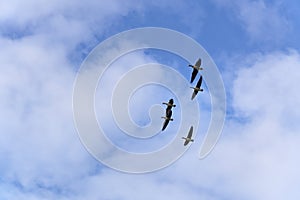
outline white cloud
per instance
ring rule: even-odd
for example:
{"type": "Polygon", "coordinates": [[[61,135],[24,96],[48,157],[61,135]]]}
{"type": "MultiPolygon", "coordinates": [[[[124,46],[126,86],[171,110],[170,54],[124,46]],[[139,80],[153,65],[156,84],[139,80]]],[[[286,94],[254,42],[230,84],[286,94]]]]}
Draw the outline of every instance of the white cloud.
{"type": "Polygon", "coordinates": [[[5,38],[12,39],[20,39],[28,37],[33,37],[35,42],[37,42],[46,46],[56,46],[57,49],[66,51],[69,55],[75,54],[78,48],[84,52],[86,46],[90,50],[92,45],[93,47],[100,37],[107,33],[107,30],[114,24],[111,22],[117,22],[131,10],[140,11],[140,4],[135,1],[128,1],[121,3],[117,0],[113,1],[92,1],[84,2],[76,0],[77,1],[42,1],[30,0],[26,2],[16,0],[9,2],[2,2],[0,8],[0,16],[1,30],[0,34],[5,38]]]}
{"type": "MultiPolygon", "coordinates": [[[[66,3],[29,1],[25,3],[13,1],[12,4],[0,3],[1,23],[17,22],[20,27],[33,26],[33,34],[14,41],[4,35],[0,40],[0,67],[1,74],[0,85],[0,156],[1,160],[0,171],[0,198],[5,199],[150,199],[177,199],[181,198],[198,199],[299,199],[298,185],[300,176],[298,168],[300,162],[298,156],[300,139],[297,134],[300,128],[298,124],[300,114],[295,107],[300,101],[296,85],[299,79],[299,53],[295,51],[285,53],[279,52],[254,58],[252,64],[247,62],[248,68],[237,70],[236,79],[233,83],[233,108],[238,117],[250,117],[246,124],[233,120],[227,122],[223,136],[210,156],[203,160],[197,160],[198,151],[201,141],[196,140],[188,153],[174,165],[159,172],[141,175],[123,174],[103,167],[91,158],[79,141],[72,119],[71,101],[73,83],[75,75],[68,54],[73,46],[91,38],[94,32],[94,25],[105,25],[111,22],[106,17],[121,16],[133,7],[140,8],[127,4],[95,2],[84,5],[78,1],[66,3]],[[69,8],[72,16],[59,15],[69,8]],[[88,15],[76,15],[82,8],[88,15]],[[86,30],[89,36],[83,36],[86,30]],[[91,7],[91,13],[86,10],[91,7]],[[101,12],[95,8],[102,8],[101,12]],[[99,15],[98,19],[92,18],[99,15]]],[[[261,10],[265,11],[263,6],[254,4],[261,10]]],[[[245,23],[256,24],[245,19],[245,23]]]]}
{"type": "Polygon", "coordinates": [[[15,182],[25,188],[24,190],[30,190],[37,187],[38,184],[53,185],[61,186],[75,177],[81,176],[85,172],[65,170],[65,167],[77,169],[81,166],[87,166],[89,159],[83,149],[74,131],[72,119],[71,102],[72,83],[74,74],[68,61],[64,59],[64,55],[60,52],[50,48],[46,49],[28,40],[20,41],[1,41],[5,44],[5,48],[1,48],[1,80],[0,85],[2,97],[0,101],[1,113],[0,119],[1,129],[0,144],[1,142],[1,157],[5,160],[5,164],[1,165],[1,178],[6,182],[14,184],[15,182]]]}
{"type": "MultiPolygon", "coordinates": [[[[23,27],[31,26],[30,34],[18,38],[14,38],[4,34],[0,39],[0,50],[1,72],[0,89],[1,93],[0,108],[2,112],[0,117],[1,131],[0,141],[1,147],[1,160],[5,160],[1,166],[1,180],[4,190],[0,191],[1,198],[18,199],[64,199],[64,196],[68,196],[70,191],[76,195],[87,196],[78,187],[73,188],[76,184],[80,185],[83,178],[90,179],[89,174],[93,174],[98,165],[84,149],[79,140],[73,124],[71,107],[73,83],[75,77],[74,68],[68,56],[73,47],[91,36],[94,29],[88,19],[81,20],[73,16],[65,16],[58,13],[61,9],[57,8],[58,5],[36,4],[32,1],[27,4],[4,5],[3,9],[8,9],[13,11],[1,12],[3,16],[1,23],[7,28],[11,28],[10,23],[16,22],[16,26],[21,27],[18,33],[22,35],[23,27]],[[88,37],[84,36],[85,31],[88,31],[88,37]]],[[[118,4],[121,10],[110,11],[108,5],[103,8],[108,15],[122,15],[122,10],[125,9],[124,5],[118,4]]],[[[109,23],[103,13],[98,19],[103,22],[109,23]]],[[[81,4],[74,8],[81,10],[81,4]]],[[[11,34],[13,29],[6,32],[11,34]]],[[[102,30],[105,24],[101,24],[102,30]]],[[[99,16],[94,13],[92,15],[99,16]]]]}
{"type": "Polygon", "coordinates": [[[247,114],[249,121],[242,123],[234,119],[227,121],[223,135],[213,152],[203,160],[197,160],[197,154],[201,141],[196,140],[188,153],[172,166],[158,172],[144,175],[135,175],[121,174],[105,169],[105,175],[96,176],[92,179],[87,179],[86,186],[88,191],[98,197],[110,199],[138,199],[142,198],[151,199],[171,199],[180,196],[192,199],[202,198],[207,199],[296,199],[300,197],[297,187],[300,175],[298,168],[300,161],[298,157],[300,138],[298,134],[300,127],[296,122],[292,130],[289,124],[281,123],[285,120],[298,121],[300,112],[293,108],[300,102],[300,98],[295,88],[295,83],[298,79],[300,61],[298,52],[292,51],[287,53],[279,52],[258,56],[256,61],[247,67],[237,71],[237,77],[234,81],[233,95],[234,99],[232,107],[237,111],[237,119],[247,114]],[[104,185],[98,187],[104,189],[97,192],[98,188],[91,187],[97,183],[97,179],[102,180],[104,185]],[[105,192],[110,188],[118,188],[114,193],[105,192]],[[285,91],[283,95],[274,91],[285,91]],[[252,83],[254,87],[249,87],[247,83],[252,83]],[[291,115],[285,115],[286,111],[288,114],[295,112],[291,115]]]}
{"type": "Polygon", "coordinates": [[[295,86],[299,77],[299,69],[300,61],[299,52],[291,51],[287,53],[278,52],[266,55],[261,55],[251,65],[246,68],[238,70],[236,79],[233,84],[233,110],[237,111],[236,120],[229,120],[226,124],[223,136],[210,156],[202,161],[195,161],[190,157],[183,159],[192,166],[185,175],[185,180],[196,186],[208,189],[220,194],[223,198],[238,199],[283,199],[288,197],[290,199],[298,199],[300,194],[295,186],[299,184],[299,178],[300,174],[297,169],[300,163],[300,161],[297,157],[297,152],[300,150],[298,145],[300,138],[298,134],[300,127],[296,122],[299,121],[300,112],[294,107],[300,103],[300,97],[295,86]],[[238,119],[245,116],[246,114],[249,120],[241,123],[238,119]],[[194,172],[200,172],[199,178],[195,178],[194,172]],[[293,122],[292,126],[286,122],[293,122]]]}
{"type": "Polygon", "coordinates": [[[235,17],[242,22],[243,27],[249,35],[251,39],[262,41],[270,41],[277,42],[284,38],[285,35],[291,28],[287,18],[284,15],[282,11],[283,3],[277,1],[274,3],[266,3],[266,1],[262,0],[251,1],[247,0],[238,1],[226,0],[214,0],[217,6],[228,9],[230,13],[234,13],[235,17]]]}
{"type": "Polygon", "coordinates": [[[299,73],[297,73],[300,60],[299,55],[295,52],[291,51],[286,55],[279,52],[265,56],[261,55],[257,55],[258,58],[251,68],[245,68],[240,70],[238,74],[239,79],[236,80],[234,91],[235,96],[234,100],[235,110],[241,110],[247,114],[252,116],[260,113],[265,114],[271,114],[272,117],[286,117],[286,113],[293,113],[297,112],[293,107],[299,103],[300,96],[297,91],[297,87],[295,87],[300,77],[299,73]]]}
{"type": "Polygon", "coordinates": [[[112,17],[121,15],[126,15],[129,9],[133,8],[137,8],[141,5],[137,2],[135,0],[121,3],[117,0],[111,1],[90,1],[83,3],[79,0],[71,1],[56,1],[58,0],[50,1],[45,0],[43,1],[30,0],[26,2],[17,0],[13,0],[9,2],[1,2],[1,21],[4,22],[8,21],[8,22],[12,21],[17,23],[17,25],[34,25],[38,22],[41,23],[47,18],[54,16],[60,15],[70,19],[73,18],[86,21],[90,20],[95,22],[99,20],[103,21],[107,17],[112,17]]]}

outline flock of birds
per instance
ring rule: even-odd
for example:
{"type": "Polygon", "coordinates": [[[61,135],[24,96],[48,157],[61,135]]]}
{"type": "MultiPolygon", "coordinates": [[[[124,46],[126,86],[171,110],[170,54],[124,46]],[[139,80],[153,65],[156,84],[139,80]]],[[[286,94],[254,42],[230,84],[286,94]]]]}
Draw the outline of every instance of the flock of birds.
{"type": "MultiPolygon", "coordinates": [[[[172,108],[176,106],[173,99],[170,99],[168,103],[163,102],[164,105],[167,105],[165,116],[161,118],[165,119],[162,129],[163,132],[169,124],[169,121],[173,121],[172,116],[172,108]]],[[[199,58],[196,63],[197,64],[193,65],[189,64],[188,66],[193,68],[193,71],[191,77],[190,83],[193,83],[199,71],[204,69],[200,67],[201,65],[201,59],[199,58]]],[[[191,99],[192,100],[193,100],[200,90],[202,93],[203,89],[201,88],[202,82],[202,75],[201,75],[196,85],[196,87],[189,87],[193,89],[193,93],[191,99]]],[[[181,138],[185,140],[184,145],[185,147],[189,142],[193,142],[195,140],[193,139],[192,138],[193,130],[193,126],[191,126],[189,131],[187,137],[183,137],[181,138]]]]}

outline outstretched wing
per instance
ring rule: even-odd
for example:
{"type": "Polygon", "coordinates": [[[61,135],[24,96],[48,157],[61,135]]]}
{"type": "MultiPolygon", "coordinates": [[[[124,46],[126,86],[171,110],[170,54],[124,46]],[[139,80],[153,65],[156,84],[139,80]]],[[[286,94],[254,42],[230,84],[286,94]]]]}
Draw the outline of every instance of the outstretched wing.
{"type": "Polygon", "coordinates": [[[172,110],[168,109],[166,109],[166,115],[167,119],[165,121],[163,125],[162,131],[165,130],[165,129],[167,126],[169,122],[172,115],[172,110]]]}
{"type": "Polygon", "coordinates": [[[163,125],[162,131],[165,130],[165,129],[167,126],[169,122],[169,121],[170,120],[166,119],[163,125]]]}
{"type": "Polygon", "coordinates": [[[184,145],[185,146],[190,142],[187,140],[185,140],[184,145]]]}
{"type": "Polygon", "coordinates": [[[195,65],[196,67],[200,67],[201,65],[201,59],[199,58],[196,63],[195,65]]]}
{"type": "Polygon", "coordinates": [[[187,138],[191,138],[193,133],[193,126],[191,126],[189,131],[188,134],[187,138]]]}
{"type": "MultiPolygon", "coordinates": [[[[190,139],[191,139],[193,132],[193,126],[191,126],[189,131],[188,134],[187,138],[190,139]]],[[[184,143],[184,147],[185,146],[191,141],[186,139],[184,143]]]]}
{"type": "Polygon", "coordinates": [[[195,89],[192,95],[191,100],[193,100],[197,94],[199,92],[196,90],[195,89]]]}
{"type": "Polygon", "coordinates": [[[202,75],[201,75],[197,83],[196,87],[199,88],[201,87],[202,81],[202,75]]]}
{"type": "Polygon", "coordinates": [[[191,84],[193,82],[195,78],[198,73],[198,70],[194,68],[191,76],[191,82],[190,80],[191,84]]]}

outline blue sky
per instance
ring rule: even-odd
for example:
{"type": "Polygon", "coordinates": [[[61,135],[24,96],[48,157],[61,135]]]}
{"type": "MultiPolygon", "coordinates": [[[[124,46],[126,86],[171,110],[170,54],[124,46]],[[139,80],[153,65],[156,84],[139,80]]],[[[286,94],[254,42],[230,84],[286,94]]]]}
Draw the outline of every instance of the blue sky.
{"type": "MultiPolygon", "coordinates": [[[[300,2],[295,0],[254,0],[171,1],[167,0],[142,2],[138,1],[87,1],[41,1],[33,0],[23,1],[13,0],[0,2],[0,133],[0,199],[19,200],[64,199],[118,199],[122,200],[143,199],[203,199],[207,200],[234,199],[299,199],[300,195],[298,188],[300,177],[299,167],[300,111],[296,108],[300,101],[297,84],[300,77],[300,41],[298,36],[300,31],[300,2]],[[109,37],[122,31],[145,26],[169,28],[183,33],[191,37],[203,46],[218,66],[224,82],[227,96],[227,116],[222,135],[213,151],[203,160],[198,160],[199,147],[203,141],[210,117],[210,100],[209,91],[205,91],[199,99],[201,125],[194,143],[180,159],[168,167],[155,172],[137,175],[119,172],[109,168],[95,160],[86,150],[78,136],[73,119],[72,98],[74,80],[81,64],[93,48],[109,37]]],[[[116,61],[112,67],[117,70],[108,71],[104,81],[108,88],[113,88],[116,80],[131,67],[145,63],[155,62],[171,66],[189,79],[189,69],[180,67],[189,64],[178,56],[158,50],[147,50],[134,52],[116,61]],[[118,76],[110,79],[110,73],[118,76]]],[[[137,145],[131,143],[111,121],[111,113],[101,118],[105,123],[105,129],[114,130],[110,137],[117,144],[129,150],[151,151],[164,145],[174,138],[173,132],[179,127],[179,123],[175,121],[160,139],[145,140],[137,145]]],[[[142,125],[150,121],[145,114],[143,90],[136,92],[130,102],[130,108],[133,119],[144,118],[144,121],[136,121],[142,125]]],[[[150,86],[145,89],[148,94],[158,94],[146,100],[147,106],[166,98],[161,88],[150,86]]],[[[109,100],[97,93],[96,98],[100,99],[96,107],[96,112],[105,113],[105,105],[109,100]]],[[[179,105],[174,111],[174,118],[179,118],[179,105]]],[[[102,94],[110,94],[111,90],[105,90],[102,94]]]]}

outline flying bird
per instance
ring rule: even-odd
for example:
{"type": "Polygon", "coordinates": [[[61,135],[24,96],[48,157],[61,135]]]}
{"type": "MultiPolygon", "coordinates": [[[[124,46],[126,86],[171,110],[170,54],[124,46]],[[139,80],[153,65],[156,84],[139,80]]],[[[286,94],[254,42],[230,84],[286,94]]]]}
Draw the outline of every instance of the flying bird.
{"type": "Polygon", "coordinates": [[[188,66],[193,68],[193,70],[190,82],[192,83],[197,75],[199,70],[203,70],[204,69],[200,67],[201,65],[201,59],[199,58],[196,63],[197,64],[193,65],[189,64],[188,66]]]}
{"type": "Polygon", "coordinates": [[[164,117],[160,117],[164,119],[165,119],[163,126],[162,131],[165,130],[165,129],[167,126],[169,122],[169,121],[173,121],[172,117],[171,119],[172,114],[172,110],[170,109],[166,109],[166,116],[164,117]]]}
{"type": "Polygon", "coordinates": [[[202,93],[203,89],[201,87],[202,81],[202,77],[201,75],[197,83],[196,87],[189,87],[195,90],[193,91],[195,92],[193,92],[191,100],[193,100],[196,95],[197,95],[198,91],[201,91],[202,93]]]}
{"type": "Polygon", "coordinates": [[[166,106],[168,107],[165,109],[169,110],[173,108],[171,107],[176,107],[175,103],[174,105],[174,100],[172,99],[170,99],[168,103],[163,102],[162,104],[168,105],[166,106]]]}
{"type": "Polygon", "coordinates": [[[183,137],[181,138],[185,140],[184,145],[185,146],[190,142],[194,142],[194,139],[192,139],[193,130],[193,126],[191,126],[189,132],[188,131],[188,136],[187,137],[183,137]]]}

